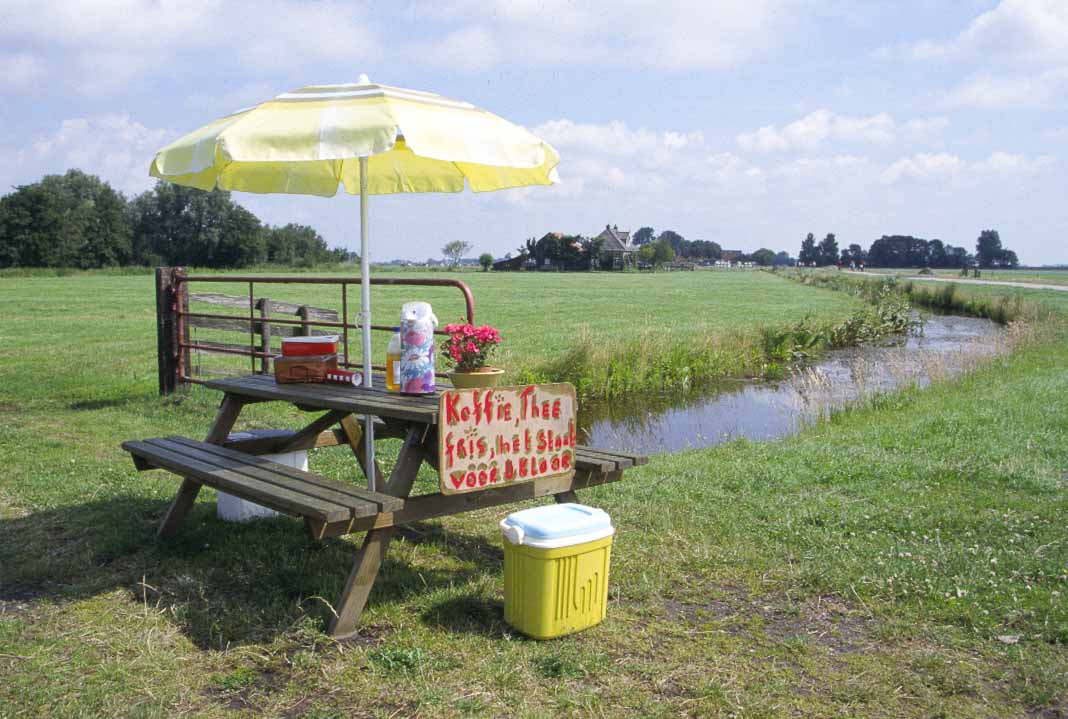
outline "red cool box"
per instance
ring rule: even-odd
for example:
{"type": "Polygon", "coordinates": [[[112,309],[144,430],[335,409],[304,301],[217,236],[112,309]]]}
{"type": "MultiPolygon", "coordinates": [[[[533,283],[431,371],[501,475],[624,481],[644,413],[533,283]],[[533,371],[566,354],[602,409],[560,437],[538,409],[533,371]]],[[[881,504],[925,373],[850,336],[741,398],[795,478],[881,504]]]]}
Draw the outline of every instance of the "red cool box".
{"type": "Polygon", "coordinates": [[[323,335],[321,336],[307,336],[283,338],[282,343],[282,353],[283,357],[333,354],[337,352],[339,335],[323,335]]]}

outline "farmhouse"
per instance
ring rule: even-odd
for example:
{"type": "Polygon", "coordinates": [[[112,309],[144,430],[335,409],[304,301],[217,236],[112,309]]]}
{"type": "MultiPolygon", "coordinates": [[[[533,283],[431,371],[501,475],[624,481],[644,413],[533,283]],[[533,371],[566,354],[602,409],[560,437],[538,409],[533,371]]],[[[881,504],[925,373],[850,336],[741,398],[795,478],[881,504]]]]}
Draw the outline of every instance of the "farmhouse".
{"type": "Polygon", "coordinates": [[[629,230],[619,230],[618,225],[606,225],[605,229],[594,239],[604,240],[601,252],[602,266],[620,269],[633,263],[639,247],[631,243],[629,230]]]}
{"type": "Polygon", "coordinates": [[[734,263],[739,262],[744,253],[742,250],[725,250],[727,249],[721,251],[721,261],[729,263],[734,263]]]}

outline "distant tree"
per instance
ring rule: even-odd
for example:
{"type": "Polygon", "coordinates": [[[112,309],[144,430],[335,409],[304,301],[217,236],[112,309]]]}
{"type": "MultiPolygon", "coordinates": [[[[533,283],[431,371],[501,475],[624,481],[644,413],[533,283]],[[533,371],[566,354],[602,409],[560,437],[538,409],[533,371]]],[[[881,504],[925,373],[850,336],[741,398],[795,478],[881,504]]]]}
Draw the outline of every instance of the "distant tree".
{"type": "Polygon", "coordinates": [[[817,265],[823,266],[836,264],[839,259],[839,251],[836,239],[834,233],[828,233],[824,239],[820,242],[817,248],[817,265]]]}
{"type": "Polygon", "coordinates": [[[789,255],[789,253],[785,251],[779,251],[774,257],[772,264],[777,267],[782,266],[792,266],[796,264],[795,259],[789,255]]]}
{"type": "Polygon", "coordinates": [[[975,258],[980,268],[1016,267],[1019,263],[1015,252],[1003,247],[998,231],[994,230],[983,230],[977,240],[975,258]]]}
{"type": "Polygon", "coordinates": [[[852,262],[857,263],[867,260],[867,253],[859,244],[853,243],[848,246],[848,248],[843,248],[841,252],[841,260],[846,266],[852,262]]]}
{"type": "Polygon", "coordinates": [[[660,266],[671,262],[675,259],[676,253],[672,245],[670,240],[662,236],[652,245],[653,249],[651,260],[654,266],[660,266]]]}
{"type": "Polygon", "coordinates": [[[325,241],[313,227],[291,223],[281,227],[266,227],[265,232],[267,255],[267,261],[274,264],[307,267],[332,261],[343,261],[348,253],[343,250],[339,252],[329,249],[325,241]]]}
{"type": "Polygon", "coordinates": [[[994,266],[996,262],[1000,259],[1003,252],[1002,243],[999,234],[996,230],[983,230],[978,238],[976,246],[976,259],[980,268],[988,268],[994,266]]]}
{"type": "Polygon", "coordinates": [[[71,170],[63,175],[48,175],[36,183],[17,187],[14,192],[0,199],[0,267],[11,265],[90,268],[128,264],[132,258],[132,234],[124,197],[99,178],[77,170],[71,170]]]}
{"type": "Polygon", "coordinates": [[[720,245],[713,241],[699,240],[685,243],[686,252],[684,256],[696,259],[706,259],[717,260],[721,258],[722,252],[720,245]]]}
{"type": "Polygon", "coordinates": [[[653,227],[643,226],[633,233],[632,238],[633,244],[641,246],[650,242],[654,239],[655,233],[653,227]]]}
{"type": "Polygon", "coordinates": [[[493,264],[494,260],[493,255],[489,253],[484,253],[479,256],[479,263],[484,271],[489,271],[493,264]]]}
{"type": "Polygon", "coordinates": [[[472,249],[471,243],[463,240],[453,240],[443,246],[441,252],[445,258],[451,260],[453,265],[458,265],[465,254],[472,249]]]}
{"type": "Polygon", "coordinates": [[[951,268],[960,268],[971,262],[971,257],[965,249],[946,244],[937,239],[929,241],[921,238],[897,235],[889,236],[884,235],[873,243],[867,254],[866,262],[875,267],[898,268],[912,267],[951,268]]]}
{"type": "Polygon", "coordinates": [[[771,266],[775,258],[775,254],[772,250],[765,248],[761,248],[752,253],[751,258],[758,266],[771,266]]]}
{"type": "Polygon", "coordinates": [[[817,263],[819,259],[819,255],[813,233],[809,232],[802,242],[798,259],[804,265],[811,263],[817,263]]]}
{"type": "Polygon", "coordinates": [[[268,254],[265,229],[255,215],[232,201],[229,192],[218,190],[209,192],[159,181],[154,188],[135,198],[130,209],[134,233],[134,253],[143,264],[195,265],[210,267],[239,267],[266,262],[268,254]]]}
{"type": "Polygon", "coordinates": [[[938,239],[933,239],[928,242],[927,247],[927,267],[945,267],[947,263],[946,247],[942,241],[938,239]]]}
{"type": "Polygon", "coordinates": [[[672,230],[664,230],[658,237],[657,242],[665,241],[671,247],[674,253],[683,256],[688,256],[689,243],[678,233],[672,230]]]}

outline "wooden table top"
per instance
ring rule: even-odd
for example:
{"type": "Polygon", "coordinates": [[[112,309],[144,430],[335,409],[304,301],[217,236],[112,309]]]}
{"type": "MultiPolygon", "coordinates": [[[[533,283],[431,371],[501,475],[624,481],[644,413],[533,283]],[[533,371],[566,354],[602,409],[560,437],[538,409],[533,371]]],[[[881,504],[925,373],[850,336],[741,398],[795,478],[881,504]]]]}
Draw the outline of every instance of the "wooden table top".
{"type": "Polygon", "coordinates": [[[258,399],[287,401],[301,406],[343,411],[359,415],[367,415],[437,425],[439,400],[437,394],[419,395],[408,395],[387,391],[381,382],[382,376],[374,376],[375,385],[371,388],[331,383],[289,384],[278,384],[272,375],[253,374],[245,376],[211,380],[204,383],[208,387],[233,395],[258,399]]]}

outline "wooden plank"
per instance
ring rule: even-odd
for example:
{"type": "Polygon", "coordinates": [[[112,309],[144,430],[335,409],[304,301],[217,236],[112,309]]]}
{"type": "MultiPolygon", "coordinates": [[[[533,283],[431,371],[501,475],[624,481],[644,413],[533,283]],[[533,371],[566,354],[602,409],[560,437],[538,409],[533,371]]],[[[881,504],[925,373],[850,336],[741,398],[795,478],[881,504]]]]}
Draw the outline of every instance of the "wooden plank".
{"type": "Polygon", "coordinates": [[[366,604],[390,542],[396,530],[392,527],[369,531],[365,538],[364,543],[349,575],[334,615],[329,625],[328,634],[336,639],[340,639],[352,634],[357,628],[360,616],[366,604]]]}
{"type": "Polygon", "coordinates": [[[325,430],[339,423],[348,415],[344,411],[330,410],[300,430],[292,434],[289,440],[283,443],[278,451],[282,452],[291,451],[296,446],[315,439],[325,430]]]}
{"type": "MultiPolygon", "coordinates": [[[[364,475],[365,479],[371,477],[371,470],[368,466],[366,458],[366,451],[363,427],[355,417],[349,414],[341,422],[341,427],[347,443],[364,475]]],[[[376,491],[384,491],[385,487],[384,473],[376,459],[373,466],[374,478],[373,485],[376,491]]]]}
{"type": "Polygon", "coordinates": [[[158,467],[234,495],[294,516],[309,516],[320,521],[333,522],[348,521],[352,512],[342,505],[332,504],[305,495],[252,479],[241,474],[141,441],[123,443],[123,448],[133,454],[137,454],[158,467]]]}
{"type": "Polygon", "coordinates": [[[292,480],[339,492],[372,505],[376,511],[395,511],[403,507],[404,501],[395,497],[379,493],[370,492],[364,488],[345,482],[328,478],[281,464],[259,459],[225,447],[207,447],[187,438],[172,436],[165,439],[191,448],[209,452],[218,457],[244,463],[252,463],[261,466],[265,463],[271,465],[271,470],[292,480]]]}
{"type": "Polygon", "coordinates": [[[614,453],[609,451],[597,450],[584,446],[578,446],[576,449],[576,454],[581,450],[583,456],[588,459],[609,461],[615,463],[618,469],[626,469],[633,466],[633,462],[630,457],[614,453]]]}
{"type": "MultiPolygon", "coordinates": [[[[285,388],[312,393],[322,393],[341,396],[368,395],[385,402],[390,402],[405,406],[423,406],[437,408],[438,394],[416,395],[408,395],[385,390],[385,375],[376,371],[373,375],[373,387],[369,389],[360,384],[318,383],[284,385],[285,388]]],[[[246,374],[243,379],[250,386],[270,388],[279,386],[273,377],[260,374],[246,374]]]]}
{"type": "Polygon", "coordinates": [[[221,403],[212,427],[204,441],[213,444],[222,444],[226,439],[234,425],[243,407],[244,403],[241,399],[226,393],[221,403]]]}
{"type": "Polygon", "coordinates": [[[406,498],[404,508],[395,512],[384,512],[372,518],[367,518],[348,523],[331,523],[324,529],[323,536],[330,537],[374,529],[407,524],[423,520],[558,494],[622,480],[622,471],[599,473],[579,471],[570,480],[553,478],[512,485],[470,493],[447,495],[436,493],[406,498]]]}
{"type": "MultiPolygon", "coordinates": [[[[359,554],[350,573],[329,628],[330,636],[343,637],[355,631],[396,528],[392,526],[369,531],[359,554]]],[[[409,431],[390,480],[389,489],[399,497],[407,497],[414,483],[422,458],[421,444],[424,432],[414,426],[409,431]]],[[[320,537],[324,535],[328,525],[314,527],[320,537]]]]}
{"type": "MultiPolygon", "coordinates": [[[[248,334],[251,325],[253,333],[260,334],[262,322],[258,320],[231,319],[211,317],[192,316],[187,318],[188,325],[194,328],[238,332],[248,334]]],[[[305,334],[304,329],[310,329],[309,334],[317,336],[338,334],[338,330],[331,328],[303,328],[299,325],[294,325],[282,323],[269,323],[270,335],[280,337],[301,336],[305,334]]]]}
{"type": "Polygon", "coordinates": [[[287,490],[329,503],[341,505],[350,509],[353,517],[374,516],[380,509],[380,504],[348,492],[345,484],[295,469],[302,476],[295,476],[281,470],[293,469],[280,464],[213,445],[207,445],[179,437],[145,440],[150,444],[244,475],[287,490]]]}
{"type": "Polygon", "coordinates": [[[423,460],[422,443],[426,428],[418,427],[411,427],[408,432],[391,475],[385,491],[392,496],[407,497],[411,491],[423,460]]]}
{"type": "Polygon", "coordinates": [[[598,457],[594,457],[584,454],[583,447],[577,446],[575,452],[575,465],[577,469],[585,469],[593,471],[612,471],[616,469],[618,464],[614,461],[598,457]]]}
{"type": "MultiPolygon", "coordinates": [[[[348,445],[347,437],[342,429],[335,428],[321,432],[318,436],[290,445],[289,440],[296,432],[267,437],[255,437],[246,439],[228,440],[223,446],[238,451],[254,455],[281,453],[283,445],[289,451],[303,450],[348,445]]],[[[384,422],[376,418],[375,425],[376,439],[395,438],[403,438],[407,432],[404,426],[384,422]]]]}
{"type": "MultiPolygon", "coordinates": [[[[270,313],[270,300],[266,298],[262,298],[258,303],[260,314],[262,321],[260,327],[261,343],[258,349],[269,356],[271,349],[271,325],[268,320],[270,313]]],[[[270,360],[268,356],[261,357],[261,367],[260,371],[264,374],[268,374],[270,360]]]]}
{"type": "MultiPolygon", "coordinates": [[[[339,321],[339,314],[336,310],[308,306],[274,300],[269,300],[269,314],[300,315],[302,307],[306,309],[308,319],[331,321],[339,321]]],[[[191,302],[201,302],[215,305],[239,308],[247,312],[249,308],[249,301],[248,296],[231,296],[218,293],[192,293],[188,296],[191,302]]]]}
{"type": "Polygon", "coordinates": [[[205,382],[206,386],[231,393],[273,400],[282,400],[307,407],[315,407],[340,410],[355,414],[366,414],[432,424],[437,422],[437,407],[423,402],[399,402],[382,398],[383,393],[357,388],[342,388],[341,392],[316,390],[324,385],[279,385],[269,378],[270,383],[253,381],[248,377],[234,379],[228,378],[205,382]]]}
{"type": "Polygon", "coordinates": [[[633,453],[614,450],[596,449],[580,445],[577,449],[582,449],[600,456],[625,460],[630,462],[632,466],[640,466],[648,464],[649,460],[648,456],[633,453]]]}
{"type": "Polygon", "coordinates": [[[157,349],[159,394],[166,396],[175,391],[178,381],[178,364],[175,304],[176,299],[175,292],[174,274],[172,268],[156,267],[155,274],[157,313],[157,349]]]}
{"type": "MultiPolygon", "coordinates": [[[[157,531],[157,538],[165,538],[174,534],[193,506],[202,484],[188,477],[184,477],[180,487],[164,516],[157,531]]],[[[215,419],[206,439],[207,442],[218,443],[224,441],[229,432],[233,427],[244,406],[244,402],[227,394],[223,398],[215,419]]]]}

